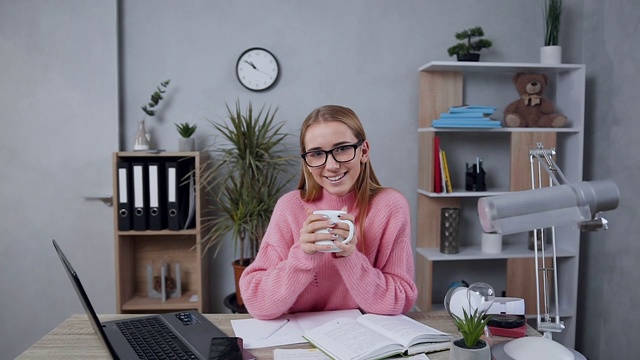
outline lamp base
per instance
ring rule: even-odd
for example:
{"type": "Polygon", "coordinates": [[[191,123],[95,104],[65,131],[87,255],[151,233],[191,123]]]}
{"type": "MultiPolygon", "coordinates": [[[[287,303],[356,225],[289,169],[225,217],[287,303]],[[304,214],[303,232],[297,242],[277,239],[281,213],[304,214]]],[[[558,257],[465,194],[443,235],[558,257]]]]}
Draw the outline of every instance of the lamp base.
{"type": "Polygon", "coordinates": [[[524,337],[494,345],[491,350],[493,358],[497,360],[533,360],[537,359],[554,360],[588,360],[582,354],[572,349],[567,348],[556,342],[543,337],[524,337]]]}

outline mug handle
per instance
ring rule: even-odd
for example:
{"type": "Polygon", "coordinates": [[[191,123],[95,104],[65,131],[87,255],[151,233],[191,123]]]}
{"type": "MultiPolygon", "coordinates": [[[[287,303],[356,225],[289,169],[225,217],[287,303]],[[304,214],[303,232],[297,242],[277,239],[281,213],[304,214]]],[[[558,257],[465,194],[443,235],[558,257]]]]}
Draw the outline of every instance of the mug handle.
{"type": "Polygon", "coordinates": [[[349,233],[348,237],[344,240],[341,242],[346,245],[347,244],[351,241],[354,235],[355,227],[353,223],[351,221],[347,220],[340,220],[337,222],[347,223],[349,227],[349,233]]]}

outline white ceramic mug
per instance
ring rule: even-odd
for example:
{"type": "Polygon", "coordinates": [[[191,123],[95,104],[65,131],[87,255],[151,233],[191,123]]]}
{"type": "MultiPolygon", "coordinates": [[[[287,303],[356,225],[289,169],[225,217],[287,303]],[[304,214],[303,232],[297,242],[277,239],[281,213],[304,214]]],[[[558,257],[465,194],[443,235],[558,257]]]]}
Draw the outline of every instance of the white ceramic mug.
{"type": "MultiPolygon", "coordinates": [[[[349,243],[352,239],[354,235],[355,227],[351,221],[347,220],[340,219],[339,216],[347,213],[345,211],[335,210],[318,210],[313,212],[315,214],[323,215],[329,219],[327,220],[337,223],[344,223],[348,224],[349,228],[349,233],[348,237],[340,240],[344,244],[349,243]]],[[[332,245],[333,249],[323,250],[323,252],[338,252],[343,251],[335,246],[332,240],[322,240],[314,243],[320,245],[332,245]]],[[[328,229],[317,230],[316,233],[329,233],[328,229]]]]}

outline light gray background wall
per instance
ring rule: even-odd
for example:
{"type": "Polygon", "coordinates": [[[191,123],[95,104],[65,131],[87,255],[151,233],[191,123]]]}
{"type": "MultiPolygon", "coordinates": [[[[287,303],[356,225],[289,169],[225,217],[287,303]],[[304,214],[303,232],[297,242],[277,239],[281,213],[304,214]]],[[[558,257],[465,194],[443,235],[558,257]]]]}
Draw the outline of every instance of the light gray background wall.
{"type": "MultiPolygon", "coordinates": [[[[374,165],[382,182],[401,191],[411,203],[415,220],[417,176],[416,168],[417,68],[431,60],[449,60],[445,49],[456,41],[451,34],[469,26],[482,25],[495,47],[482,53],[483,61],[536,62],[542,41],[541,1],[411,0],[236,1],[79,1],[65,0],[54,3],[32,0],[18,2],[0,1],[0,77],[0,107],[4,110],[0,157],[3,165],[0,196],[2,205],[15,204],[11,211],[4,205],[0,219],[1,236],[0,358],[12,358],[72,313],[82,312],[51,249],[50,238],[55,235],[64,243],[86,283],[100,313],[115,311],[112,210],[99,203],[78,200],[87,195],[99,195],[110,188],[110,151],[131,149],[136,125],[143,115],[139,108],[159,82],[171,77],[172,83],[160,116],[147,122],[156,148],[178,149],[174,122],[197,122],[200,147],[213,141],[207,120],[218,120],[224,115],[224,104],[239,101],[280,106],[279,116],[294,133],[308,112],[320,104],[335,103],[350,106],[361,116],[372,144],[374,165]],[[235,79],[234,68],[239,53],[255,45],[273,50],[284,69],[280,83],[270,92],[258,94],[245,91],[235,79]],[[66,166],[70,159],[83,162],[71,172],[78,182],[67,191],[41,184],[55,178],[53,169],[66,166]],[[119,147],[110,140],[118,124],[119,96],[121,104],[119,147]],[[76,141],[80,138],[107,144],[93,147],[76,141]],[[118,20],[121,27],[119,54],[116,45],[118,20]],[[24,166],[37,158],[45,167],[24,166]],[[24,142],[21,131],[32,141],[24,142]],[[89,150],[99,148],[95,157],[89,150]]],[[[632,105],[640,88],[632,77],[636,69],[639,5],[634,1],[568,0],[562,37],[565,63],[586,63],[589,72],[586,179],[614,178],[624,195],[620,209],[609,216],[613,230],[585,237],[581,262],[584,274],[580,288],[578,346],[590,359],[609,358],[623,359],[640,346],[616,330],[639,334],[638,322],[620,326],[637,303],[638,291],[634,286],[637,246],[633,234],[640,230],[634,219],[635,192],[634,163],[636,128],[632,105]],[[616,159],[625,161],[624,166],[607,164],[616,159]]],[[[228,248],[212,263],[212,310],[222,312],[221,298],[233,291],[229,263],[233,252],[228,248]]]]}

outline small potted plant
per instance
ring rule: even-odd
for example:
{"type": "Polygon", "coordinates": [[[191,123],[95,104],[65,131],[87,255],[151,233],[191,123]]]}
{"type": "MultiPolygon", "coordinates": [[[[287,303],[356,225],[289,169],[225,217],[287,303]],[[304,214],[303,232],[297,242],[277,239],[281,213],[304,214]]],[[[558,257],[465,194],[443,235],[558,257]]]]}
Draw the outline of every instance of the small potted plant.
{"type": "Polygon", "coordinates": [[[561,0],[545,0],[544,7],[544,24],[545,32],[544,45],[541,49],[541,63],[561,63],[561,48],[559,45],[559,33],[561,21],[562,9],[563,5],[561,0]]]}
{"type": "Polygon", "coordinates": [[[134,150],[136,151],[149,149],[150,137],[146,130],[145,123],[146,116],[154,117],[156,113],[156,108],[164,97],[162,96],[166,91],[166,89],[170,83],[170,79],[162,82],[152,94],[148,103],[142,106],[142,109],[145,115],[138,125],[138,129],[135,136],[134,143],[134,150]]]}
{"type": "Polygon", "coordinates": [[[483,29],[479,26],[471,28],[456,33],[455,37],[462,42],[448,48],[448,52],[449,56],[457,55],[457,61],[479,61],[480,55],[479,51],[486,48],[490,48],[493,44],[490,40],[482,38],[484,35],[483,29]]]}
{"type": "Polygon", "coordinates": [[[180,136],[179,141],[179,151],[195,151],[195,138],[192,137],[197,129],[197,125],[195,124],[192,125],[187,122],[183,123],[179,123],[174,124],[180,136]]]}
{"type": "Polygon", "coordinates": [[[491,360],[491,353],[489,344],[481,338],[484,333],[486,325],[490,319],[490,315],[486,315],[486,311],[482,311],[476,308],[473,313],[469,313],[463,308],[463,318],[451,313],[455,324],[462,336],[462,339],[453,340],[451,350],[451,355],[450,359],[462,359],[491,360]]]}

